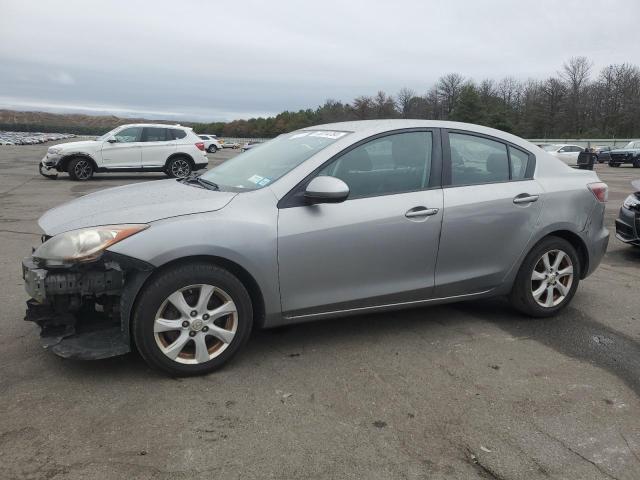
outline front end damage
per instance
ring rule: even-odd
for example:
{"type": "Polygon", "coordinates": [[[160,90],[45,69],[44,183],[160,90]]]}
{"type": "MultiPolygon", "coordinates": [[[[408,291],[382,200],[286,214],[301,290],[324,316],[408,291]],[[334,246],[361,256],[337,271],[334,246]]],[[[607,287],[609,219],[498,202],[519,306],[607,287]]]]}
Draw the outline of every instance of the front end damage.
{"type": "Polygon", "coordinates": [[[88,360],[106,358],[127,353],[131,350],[129,323],[133,302],[138,291],[154,267],[146,263],[126,256],[106,251],[95,261],[62,267],[46,267],[34,257],[25,258],[22,264],[23,276],[26,290],[32,298],[28,300],[25,320],[35,322],[41,329],[41,341],[45,348],[62,357],[88,360]]]}

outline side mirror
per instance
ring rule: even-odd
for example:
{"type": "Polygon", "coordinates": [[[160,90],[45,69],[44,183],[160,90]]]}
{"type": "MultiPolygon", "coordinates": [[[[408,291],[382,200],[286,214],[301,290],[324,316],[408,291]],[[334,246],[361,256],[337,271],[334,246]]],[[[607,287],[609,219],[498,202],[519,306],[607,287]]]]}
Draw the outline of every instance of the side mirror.
{"type": "Polygon", "coordinates": [[[335,177],[329,176],[318,176],[312,180],[307,186],[304,195],[308,202],[315,204],[324,203],[339,203],[345,201],[349,194],[349,187],[345,182],[335,177]]]}
{"type": "Polygon", "coordinates": [[[116,138],[112,137],[111,137],[107,139],[107,142],[110,143],[117,143],[117,142],[116,138]]]}

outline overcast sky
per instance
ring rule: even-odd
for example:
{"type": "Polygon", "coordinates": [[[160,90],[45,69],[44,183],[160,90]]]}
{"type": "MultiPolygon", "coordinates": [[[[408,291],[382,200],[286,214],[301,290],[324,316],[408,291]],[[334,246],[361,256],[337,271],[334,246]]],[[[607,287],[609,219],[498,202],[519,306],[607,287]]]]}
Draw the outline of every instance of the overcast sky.
{"type": "Polygon", "coordinates": [[[444,73],[457,72],[474,79],[495,78],[510,75],[520,78],[543,78],[555,74],[570,56],[585,55],[593,61],[595,71],[610,63],[630,62],[640,64],[640,0],[493,0],[416,0],[360,1],[237,0],[229,2],[170,0],[49,1],[0,0],[0,107],[27,110],[70,111],[172,119],[229,120],[317,106],[329,98],[348,101],[361,94],[374,94],[381,89],[393,94],[405,85],[422,94],[444,73]]]}

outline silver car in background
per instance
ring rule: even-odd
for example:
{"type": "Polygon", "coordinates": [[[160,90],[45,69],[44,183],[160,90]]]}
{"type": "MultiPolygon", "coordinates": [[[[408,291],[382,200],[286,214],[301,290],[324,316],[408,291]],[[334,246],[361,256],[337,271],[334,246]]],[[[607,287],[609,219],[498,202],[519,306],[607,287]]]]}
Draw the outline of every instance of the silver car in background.
{"type": "Polygon", "coordinates": [[[44,241],[22,265],[29,300],[26,318],[39,324],[44,345],[63,358],[103,358],[131,351],[133,344],[151,365],[175,376],[207,373],[223,365],[240,349],[252,330],[326,318],[506,295],[514,307],[528,316],[544,317],[556,314],[570,302],[581,280],[594,271],[606,250],[609,234],[603,224],[607,188],[592,171],[574,170],[541,149],[514,135],[475,125],[440,121],[382,120],[320,125],[281,135],[198,176],[130,185],[93,193],[53,209],[39,219],[44,241]]]}

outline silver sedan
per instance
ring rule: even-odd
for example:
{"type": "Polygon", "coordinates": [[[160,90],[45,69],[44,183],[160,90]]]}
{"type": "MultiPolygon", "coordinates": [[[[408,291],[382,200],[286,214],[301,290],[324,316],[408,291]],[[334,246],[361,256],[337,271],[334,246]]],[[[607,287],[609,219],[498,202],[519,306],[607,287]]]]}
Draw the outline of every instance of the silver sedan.
{"type": "Polygon", "coordinates": [[[603,224],[607,188],[592,171],[572,169],[555,157],[517,136],[475,125],[440,121],[382,120],[320,125],[285,134],[197,176],[125,186],[91,194],[50,210],[39,219],[44,241],[23,263],[23,275],[29,296],[27,318],[39,324],[44,345],[58,355],[71,358],[103,358],[131,351],[133,344],[150,364],[172,375],[203,374],[222,366],[241,348],[253,328],[269,328],[303,321],[507,295],[515,309],[531,317],[547,317],[557,314],[572,300],[580,281],[597,269],[610,237],[603,224]]]}

